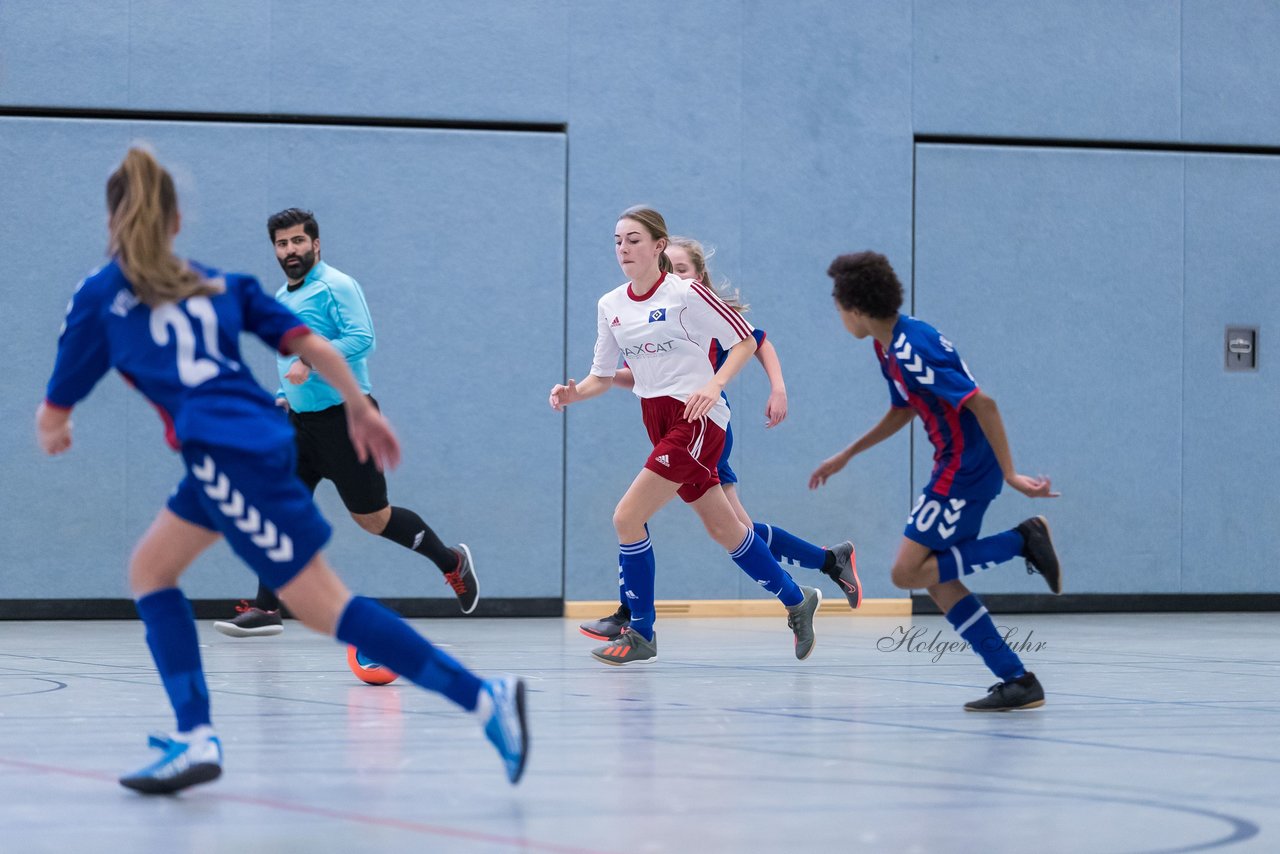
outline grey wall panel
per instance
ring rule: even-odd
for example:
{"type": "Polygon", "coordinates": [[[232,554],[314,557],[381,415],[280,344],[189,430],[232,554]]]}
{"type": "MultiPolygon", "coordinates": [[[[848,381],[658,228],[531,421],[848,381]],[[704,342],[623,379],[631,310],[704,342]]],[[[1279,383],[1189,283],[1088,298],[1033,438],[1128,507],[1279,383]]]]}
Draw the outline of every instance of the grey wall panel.
{"type": "MultiPolygon", "coordinates": [[[[1007,488],[987,514],[986,534],[1008,528],[1024,517],[1043,513],[1050,518],[1064,563],[1068,591],[1079,593],[1176,592],[1180,589],[1182,406],[1182,157],[1156,154],[921,146],[917,154],[916,315],[936,325],[957,347],[985,391],[999,402],[1019,471],[1052,476],[1063,498],[1031,501],[1007,488]]],[[[975,580],[977,590],[1043,593],[1042,581],[1025,576],[1015,562],[975,580]]],[[[917,432],[914,480],[922,487],[930,469],[927,441],[917,432]]]]}
{"type": "MultiPolygon", "coordinates": [[[[4,526],[12,566],[0,596],[80,597],[121,595],[120,577],[128,544],[143,530],[175,481],[180,468],[160,443],[161,427],[148,406],[125,393],[112,378],[77,413],[81,436],[71,457],[52,462],[41,459],[29,441],[30,415],[51,365],[56,327],[75,279],[102,255],[102,181],[131,138],[147,138],[176,175],[185,215],[180,250],[218,264],[259,274],[272,292],[281,278],[264,228],[267,214],[289,205],[311,206],[321,220],[323,256],[364,284],[380,342],[370,366],[375,390],[406,446],[404,465],[390,477],[392,502],[418,510],[448,541],[468,540],[492,587],[504,596],[560,596],[561,426],[551,419],[512,428],[513,412],[527,411],[543,399],[542,378],[559,368],[563,321],[564,140],[558,135],[29,120],[4,120],[2,172],[27,190],[4,198],[23,228],[6,234],[6,257],[24,255],[29,287],[14,287],[15,310],[45,319],[5,346],[34,356],[17,360],[12,421],[24,426],[5,441],[22,442],[9,474],[38,518],[55,518],[75,482],[85,517],[52,544],[38,529],[4,526]],[[69,165],[54,182],[27,168],[38,157],[69,165]],[[48,230],[69,222],[66,254],[46,251],[48,230]],[[498,558],[521,542],[529,556],[518,562],[498,558]]],[[[382,596],[447,595],[434,569],[419,557],[358,530],[325,487],[321,504],[336,526],[330,554],[359,590],[382,596]]],[[[186,587],[193,596],[248,595],[254,583],[224,547],[218,546],[195,566],[186,587]]],[[[245,342],[261,382],[275,388],[274,361],[260,344],[245,342]]]]}
{"type": "Polygon", "coordinates": [[[1207,0],[1183,0],[1183,139],[1194,143],[1280,145],[1280,6],[1267,0],[1235,0],[1229,4],[1207,0]]]}
{"type": "MultiPolygon", "coordinates": [[[[742,479],[741,494],[749,512],[823,544],[863,536],[883,562],[891,546],[882,530],[899,525],[906,501],[905,476],[889,492],[858,486],[862,478],[892,472],[894,448],[888,446],[858,463],[863,470],[817,494],[805,486],[811,468],[854,437],[850,388],[860,388],[843,362],[850,343],[831,306],[825,268],[831,257],[864,239],[908,253],[910,194],[908,9],[897,4],[769,4],[717,2],[691,6],[612,8],[583,3],[574,8],[570,188],[569,376],[581,377],[589,365],[597,297],[622,280],[610,250],[615,217],[626,205],[647,201],[663,212],[673,232],[693,235],[716,249],[711,271],[741,290],[754,309],[747,317],[775,337],[792,397],[790,420],[768,435],[761,427],[767,384],[758,365],[749,365],[729,389],[735,412],[735,465],[742,479]],[[656,55],[638,87],[634,56],[648,52],[656,55]],[[614,37],[600,41],[589,36],[607,27],[614,37]]],[[[643,462],[649,448],[633,398],[613,393],[569,412],[567,594],[570,599],[609,598],[616,594],[616,548],[610,512],[643,462]]],[[[708,537],[688,509],[672,505],[650,525],[658,561],[658,595],[662,598],[737,598],[763,595],[708,537]]],[[[869,588],[872,595],[890,595],[883,573],[869,588]]]]}
{"type": "Polygon", "coordinates": [[[827,267],[836,254],[874,247],[891,255],[909,281],[911,196],[909,9],[903,4],[868,2],[837,6],[816,2],[789,4],[781,15],[775,3],[748,3],[744,44],[753,60],[744,66],[743,198],[740,276],[734,277],[753,307],[749,318],[770,332],[784,367],[791,407],[788,421],[768,433],[761,428],[769,384],[758,366],[745,373],[734,404],[741,417],[736,451],[745,507],[761,520],[775,523],[821,545],[851,538],[856,541],[868,596],[900,596],[887,575],[909,503],[905,434],[857,459],[818,492],[807,490],[808,475],[821,461],[854,440],[877,420],[886,400],[871,354],[844,330],[832,302],[827,267]]]}
{"type": "Polygon", "coordinates": [[[1048,0],[914,0],[914,112],[916,133],[1092,139],[1178,140],[1180,132],[1180,4],[1161,0],[1079,0],[1067,4],[1048,0]]]}
{"type": "Polygon", "coordinates": [[[1277,416],[1280,412],[1280,382],[1276,369],[1276,334],[1280,327],[1280,302],[1275,295],[1280,258],[1275,232],[1280,221],[1280,161],[1268,157],[1188,156],[1187,161],[1186,217],[1187,235],[1184,335],[1185,349],[1182,480],[1183,484],[1183,589],[1189,592],[1276,591],[1280,586],[1275,567],[1280,564],[1280,536],[1271,495],[1276,472],[1280,470],[1280,447],[1275,440],[1277,416]],[[1249,324],[1261,327],[1260,368],[1256,373],[1225,373],[1223,361],[1223,335],[1226,324],[1249,324]]]}
{"type": "Polygon", "coordinates": [[[363,6],[328,0],[316,2],[235,0],[220,3],[143,0],[110,2],[12,0],[0,6],[0,104],[91,108],[410,117],[462,120],[565,121],[567,108],[568,14],[564,0],[512,4],[494,0],[465,3],[398,0],[363,6]]]}

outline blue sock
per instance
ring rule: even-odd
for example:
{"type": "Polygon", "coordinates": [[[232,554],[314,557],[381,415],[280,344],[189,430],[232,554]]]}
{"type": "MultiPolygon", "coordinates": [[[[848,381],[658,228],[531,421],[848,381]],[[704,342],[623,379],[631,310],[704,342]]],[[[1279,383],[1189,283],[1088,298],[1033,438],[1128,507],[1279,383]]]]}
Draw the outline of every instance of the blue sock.
{"type": "Polygon", "coordinates": [[[947,551],[936,552],[940,582],[946,582],[969,576],[979,571],[986,571],[1021,554],[1024,539],[1016,530],[1012,529],[986,538],[969,540],[952,547],[947,551]]]}
{"type": "Polygon", "coordinates": [[[193,611],[185,595],[178,588],[167,588],[150,593],[137,600],[136,605],[139,615],[146,627],[146,640],[175,713],[179,732],[188,732],[198,726],[211,724],[209,698],[201,662],[193,611]]]}
{"type": "Polygon", "coordinates": [[[778,527],[756,522],[753,526],[755,532],[764,542],[775,559],[780,563],[784,560],[807,569],[820,569],[824,566],[826,550],[810,543],[778,527]]]}
{"type": "Polygon", "coordinates": [[[631,610],[630,627],[648,640],[653,640],[655,614],[654,585],[656,566],[650,539],[647,535],[639,542],[619,545],[624,601],[631,610]]]}
{"type": "Polygon", "coordinates": [[[1024,675],[1026,671],[1020,659],[1000,635],[986,609],[975,595],[971,593],[954,605],[946,615],[946,619],[963,639],[968,642],[990,670],[1003,681],[1010,681],[1024,675]]]}
{"type": "Polygon", "coordinates": [[[400,616],[372,598],[356,596],[349,601],[338,622],[336,636],[339,641],[354,646],[364,654],[426,689],[438,692],[468,711],[475,710],[482,680],[455,659],[435,647],[406,623],[400,616]]]}
{"type": "Polygon", "coordinates": [[[761,538],[756,536],[753,530],[748,529],[746,536],[742,542],[730,555],[736,564],[747,574],[763,587],[778,597],[783,604],[789,607],[799,604],[803,599],[803,594],[792,578],[779,564],[761,538]]]}

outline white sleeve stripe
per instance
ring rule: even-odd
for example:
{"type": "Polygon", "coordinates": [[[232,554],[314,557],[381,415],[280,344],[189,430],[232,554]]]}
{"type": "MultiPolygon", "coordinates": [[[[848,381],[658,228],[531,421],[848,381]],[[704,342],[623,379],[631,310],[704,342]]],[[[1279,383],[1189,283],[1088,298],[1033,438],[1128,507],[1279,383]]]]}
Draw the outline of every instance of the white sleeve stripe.
{"type": "Polygon", "coordinates": [[[736,311],[727,306],[720,298],[712,293],[704,286],[695,281],[690,288],[704,298],[733,328],[743,339],[751,336],[750,328],[736,311]]]}

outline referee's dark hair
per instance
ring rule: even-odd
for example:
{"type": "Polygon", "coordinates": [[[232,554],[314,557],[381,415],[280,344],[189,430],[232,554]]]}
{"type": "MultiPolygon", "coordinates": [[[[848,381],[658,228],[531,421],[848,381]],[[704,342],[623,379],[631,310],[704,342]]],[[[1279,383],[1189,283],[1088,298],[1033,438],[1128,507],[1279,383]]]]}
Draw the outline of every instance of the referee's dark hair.
{"type": "Polygon", "coordinates": [[[268,218],[267,225],[270,239],[274,243],[277,231],[302,224],[305,232],[312,240],[319,239],[319,227],[314,215],[311,211],[298,208],[289,208],[272,215],[268,218]]]}
{"type": "Polygon", "coordinates": [[[870,318],[887,319],[896,316],[903,303],[903,288],[885,255],[869,251],[841,255],[834,259],[827,272],[834,282],[832,294],[837,303],[846,311],[855,311],[870,318]]]}

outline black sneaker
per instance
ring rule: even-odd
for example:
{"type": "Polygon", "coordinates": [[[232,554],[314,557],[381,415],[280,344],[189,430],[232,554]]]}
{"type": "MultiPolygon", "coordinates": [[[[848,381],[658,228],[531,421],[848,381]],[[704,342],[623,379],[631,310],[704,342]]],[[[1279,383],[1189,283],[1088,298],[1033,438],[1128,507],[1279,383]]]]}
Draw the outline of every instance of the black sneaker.
{"type": "Polygon", "coordinates": [[[1045,695],[1042,687],[1034,673],[1028,672],[1018,679],[999,683],[991,687],[987,696],[981,699],[969,702],[964,705],[965,711],[984,712],[1003,712],[1034,709],[1043,706],[1045,702],[1045,695]]]}
{"type": "Polygon", "coordinates": [[[263,610],[252,605],[246,600],[242,600],[236,608],[237,616],[230,621],[215,621],[213,625],[216,630],[231,637],[273,636],[283,633],[283,624],[280,610],[263,610]]]}
{"type": "Polygon", "coordinates": [[[846,541],[829,549],[835,560],[835,567],[827,574],[840,588],[845,595],[852,609],[856,609],[860,606],[862,599],[862,592],[859,579],[856,570],[856,559],[854,545],[851,541],[846,541]]]}
{"type": "Polygon", "coordinates": [[[473,613],[478,601],[478,581],[474,568],[471,553],[467,545],[460,543],[453,549],[459,556],[458,567],[453,571],[445,574],[444,578],[456,594],[463,613],[468,614],[473,613]]]}
{"type": "Polygon", "coordinates": [[[1047,520],[1042,515],[1025,520],[1014,529],[1023,537],[1024,544],[1021,554],[1026,560],[1028,574],[1041,574],[1054,594],[1060,594],[1062,590],[1061,570],[1058,557],[1054,548],[1047,520]]]}
{"type": "Polygon", "coordinates": [[[631,613],[628,607],[621,604],[614,614],[601,619],[580,624],[580,632],[589,637],[599,640],[610,641],[620,637],[625,629],[629,626],[631,613]]]}

